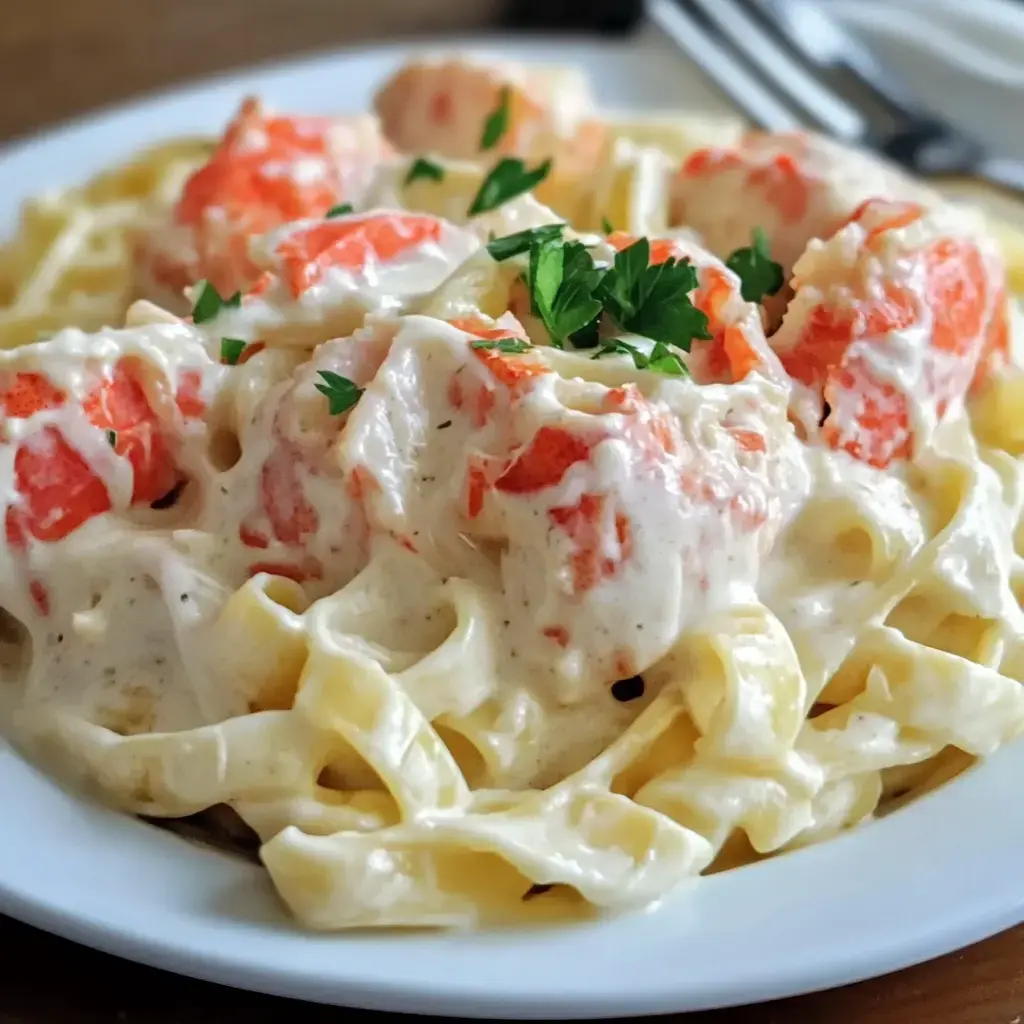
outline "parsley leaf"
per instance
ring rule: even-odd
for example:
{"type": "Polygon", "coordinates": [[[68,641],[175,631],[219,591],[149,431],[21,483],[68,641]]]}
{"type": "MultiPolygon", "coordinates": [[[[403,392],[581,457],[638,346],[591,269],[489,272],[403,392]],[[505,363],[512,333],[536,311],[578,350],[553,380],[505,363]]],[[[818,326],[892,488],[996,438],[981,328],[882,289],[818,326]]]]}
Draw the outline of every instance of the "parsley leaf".
{"type": "Polygon", "coordinates": [[[642,284],[643,300],[635,315],[623,326],[650,339],[675,345],[688,353],[694,339],[711,340],[708,316],[691,303],[689,293],[698,285],[696,271],[689,261],[670,259],[646,271],[642,284]]]}
{"type": "Polygon", "coordinates": [[[631,356],[637,369],[646,369],[648,365],[648,357],[635,346],[619,338],[615,338],[604,342],[599,349],[591,358],[598,359],[604,356],[615,354],[626,354],[631,356]]]}
{"type": "Polygon", "coordinates": [[[601,292],[606,308],[619,324],[625,327],[642,303],[641,281],[648,267],[650,256],[650,247],[648,239],[643,237],[616,253],[613,266],[601,281],[601,292]]]}
{"type": "Polygon", "coordinates": [[[236,365],[247,344],[244,340],[226,337],[221,339],[221,348],[220,353],[222,362],[231,365],[236,365]]]}
{"type": "Polygon", "coordinates": [[[503,158],[489,173],[482,183],[468,210],[468,215],[472,217],[487,212],[500,206],[519,195],[529,191],[546,178],[552,168],[552,160],[548,159],[532,170],[527,170],[523,161],[516,158],[503,158]]]}
{"type": "Polygon", "coordinates": [[[752,234],[752,242],[751,246],[735,250],[726,261],[726,266],[740,277],[741,283],[741,292],[743,299],[749,302],[761,303],[766,296],[776,294],[784,285],[784,274],[781,265],[771,259],[769,246],[763,230],[759,227],[754,227],[752,234]]]}
{"type": "Polygon", "coordinates": [[[117,443],[117,435],[115,431],[111,430],[106,430],[106,438],[111,448],[115,448],[117,443]]]}
{"type": "Polygon", "coordinates": [[[609,235],[614,232],[614,228],[610,221],[606,217],[602,217],[602,230],[605,235],[609,235]]]}
{"type": "Polygon", "coordinates": [[[332,371],[319,371],[322,382],[315,385],[317,390],[327,397],[329,404],[329,411],[331,415],[339,415],[345,412],[357,403],[364,390],[349,379],[332,371]]]}
{"type": "Polygon", "coordinates": [[[663,342],[656,342],[648,356],[635,346],[621,338],[616,338],[603,343],[599,351],[591,358],[595,359],[612,354],[627,354],[631,356],[635,367],[639,370],[649,370],[671,376],[688,376],[688,370],[676,354],[669,349],[663,342]]]}
{"type": "Polygon", "coordinates": [[[485,123],[480,142],[480,151],[486,151],[492,149],[500,140],[507,130],[510,116],[510,90],[508,86],[500,88],[498,106],[488,117],[485,123]]]}
{"type": "Polygon", "coordinates": [[[531,246],[530,257],[529,283],[534,310],[544,323],[555,347],[564,348],[566,338],[589,325],[601,312],[601,303],[593,296],[602,272],[596,268],[588,251],[580,242],[563,243],[549,237],[531,246]]]}
{"type": "Polygon", "coordinates": [[[195,324],[200,324],[215,318],[224,308],[239,308],[241,303],[241,293],[237,292],[227,299],[222,298],[213,286],[208,281],[204,280],[197,284],[198,293],[192,312],[192,319],[195,324]]]}
{"type": "Polygon", "coordinates": [[[443,181],[445,174],[444,167],[426,158],[418,157],[412,164],[404,180],[404,184],[408,185],[421,178],[437,181],[443,181]]]}
{"type": "Polygon", "coordinates": [[[656,342],[648,358],[648,369],[670,376],[689,376],[689,369],[682,363],[677,354],[670,349],[662,342],[656,342]]]}
{"type": "Polygon", "coordinates": [[[527,342],[521,339],[511,337],[493,340],[478,340],[471,342],[471,348],[481,350],[496,350],[508,354],[520,354],[528,351],[532,346],[527,342]]]}
{"type": "Polygon", "coordinates": [[[325,213],[325,218],[329,219],[350,214],[354,212],[354,206],[350,203],[343,203],[332,207],[325,213]]]}
{"type": "Polygon", "coordinates": [[[535,241],[539,242],[549,239],[559,239],[564,228],[564,224],[551,224],[529,229],[498,238],[492,239],[487,245],[487,250],[494,260],[500,262],[518,255],[528,252],[535,241]]]}
{"type": "Polygon", "coordinates": [[[645,237],[617,253],[613,265],[600,282],[599,293],[605,308],[622,328],[653,340],[675,345],[688,352],[693,339],[711,339],[707,316],[692,304],[688,294],[698,284],[696,271],[689,261],[671,258],[649,267],[650,245],[645,237]]]}

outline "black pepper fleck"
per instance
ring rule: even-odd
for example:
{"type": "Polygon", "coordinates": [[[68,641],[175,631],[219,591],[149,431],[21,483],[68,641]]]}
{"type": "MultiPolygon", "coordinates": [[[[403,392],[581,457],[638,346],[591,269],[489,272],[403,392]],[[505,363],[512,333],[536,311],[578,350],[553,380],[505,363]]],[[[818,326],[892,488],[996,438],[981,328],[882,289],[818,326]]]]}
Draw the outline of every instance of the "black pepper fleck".
{"type": "Polygon", "coordinates": [[[180,596],[180,600],[183,604],[189,600],[189,595],[187,594],[181,594],[180,596]]]}
{"type": "Polygon", "coordinates": [[[150,507],[154,510],[163,510],[173,507],[179,499],[188,481],[180,480],[165,494],[151,503],[150,507]]]}
{"type": "Polygon", "coordinates": [[[64,635],[63,633],[59,633],[56,638],[57,642],[58,643],[62,643],[64,639],[64,635]]]}
{"type": "Polygon", "coordinates": [[[551,884],[533,884],[522,897],[523,902],[550,891],[553,887],[551,884]]]}
{"type": "Polygon", "coordinates": [[[612,685],[611,690],[612,695],[617,701],[628,702],[642,697],[644,693],[644,682],[640,674],[626,679],[619,680],[612,685]]]}
{"type": "Polygon", "coordinates": [[[831,408],[829,403],[826,400],[823,404],[821,416],[819,420],[819,427],[823,427],[831,412],[831,408]]]}
{"type": "Polygon", "coordinates": [[[452,426],[453,421],[450,419],[440,423],[437,427],[437,429],[440,430],[446,429],[452,426]]]}

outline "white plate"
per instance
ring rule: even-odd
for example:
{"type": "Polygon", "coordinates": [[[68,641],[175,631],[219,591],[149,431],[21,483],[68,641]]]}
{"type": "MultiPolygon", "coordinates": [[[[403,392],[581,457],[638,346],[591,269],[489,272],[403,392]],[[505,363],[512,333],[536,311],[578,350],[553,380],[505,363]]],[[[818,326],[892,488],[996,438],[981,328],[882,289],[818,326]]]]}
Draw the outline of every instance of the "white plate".
{"type": "MultiPolygon", "coordinates": [[[[1017,744],[966,776],[899,813],[825,845],[701,881],[651,912],[572,927],[466,935],[436,934],[314,936],[301,933],[287,920],[260,870],[69,795],[7,747],[0,745],[0,806],[4,810],[0,848],[0,909],[32,924],[116,954],[188,975],[282,995],[390,1010],[486,1017],[585,1017],[682,1011],[772,998],[832,986],[902,967],[970,943],[1024,920],[1024,816],[1018,808],[1024,744],[1017,744]]],[[[219,128],[243,93],[255,90],[279,107],[320,111],[366,108],[374,85],[402,58],[403,50],[377,49],[246,73],[124,107],[18,146],[0,157],[0,216],[13,217],[18,198],[48,185],[69,184],[150,140],[178,132],[219,128]]],[[[661,40],[647,35],[626,45],[586,43],[496,44],[503,56],[578,62],[591,72],[604,102],[721,110],[718,99],[661,40]]]]}

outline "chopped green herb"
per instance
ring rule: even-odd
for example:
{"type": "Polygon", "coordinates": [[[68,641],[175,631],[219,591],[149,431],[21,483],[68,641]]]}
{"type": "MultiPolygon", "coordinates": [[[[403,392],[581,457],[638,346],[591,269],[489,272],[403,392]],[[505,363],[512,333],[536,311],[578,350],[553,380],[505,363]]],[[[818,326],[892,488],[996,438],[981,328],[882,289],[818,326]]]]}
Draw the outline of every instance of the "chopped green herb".
{"type": "Polygon", "coordinates": [[[343,203],[332,207],[326,212],[325,217],[329,219],[350,214],[354,212],[354,206],[350,203],[343,203]]]}
{"type": "Polygon", "coordinates": [[[237,292],[227,299],[222,298],[213,286],[208,281],[202,280],[197,285],[198,292],[192,313],[192,319],[195,324],[203,323],[215,318],[224,308],[239,308],[241,303],[241,293],[237,292]]]}
{"type": "Polygon", "coordinates": [[[564,228],[564,224],[550,224],[539,227],[528,229],[509,235],[493,239],[487,245],[488,252],[496,261],[500,262],[529,251],[534,242],[559,238],[564,228]]]}
{"type": "Polygon", "coordinates": [[[318,371],[323,383],[316,383],[316,389],[328,398],[330,415],[339,415],[345,412],[357,403],[364,390],[349,379],[332,371],[318,371]]]}
{"type": "Polygon", "coordinates": [[[508,86],[504,86],[500,89],[498,105],[488,117],[485,123],[480,142],[480,151],[486,151],[494,148],[507,131],[510,112],[510,90],[508,86]]]}
{"type": "Polygon", "coordinates": [[[588,326],[601,312],[601,303],[593,296],[603,273],[595,267],[591,255],[580,242],[563,243],[556,239],[545,239],[531,246],[530,257],[529,283],[534,310],[544,323],[555,347],[563,348],[567,338],[588,326]]]}
{"type": "Polygon", "coordinates": [[[689,370],[681,361],[677,354],[670,349],[665,343],[659,341],[655,343],[648,359],[648,369],[669,376],[689,376],[689,370]]]}
{"type": "Polygon", "coordinates": [[[403,183],[407,185],[421,178],[437,181],[443,181],[446,172],[442,166],[426,158],[419,157],[412,163],[403,183]]]}
{"type": "Polygon", "coordinates": [[[590,358],[596,359],[610,354],[626,354],[630,355],[636,368],[640,370],[648,370],[670,376],[681,376],[688,375],[688,371],[677,355],[662,342],[656,342],[649,355],[622,339],[617,338],[604,342],[598,352],[590,358]]]}
{"type": "MultiPolygon", "coordinates": [[[[597,267],[589,250],[579,241],[566,242],[538,230],[529,240],[529,268],[525,278],[530,291],[532,313],[541,319],[555,348],[591,349],[601,345],[598,323],[612,322],[622,329],[643,336],[656,344],[649,357],[641,352],[633,356],[636,367],[673,375],[685,374],[686,366],[666,346],[673,345],[688,352],[693,339],[711,339],[707,316],[693,305],[688,295],[698,284],[696,271],[688,261],[672,258],[650,267],[650,243],[645,237],[616,253],[613,267],[605,269],[597,267]]],[[[511,251],[518,251],[527,240],[525,231],[500,241],[511,251]]],[[[615,351],[627,351],[605,344],[594,358],[615,351]]]]}
{"type": "Polygon", "coordinates": [[[553,166],[550,158],[532,170],[527,170],[522,160],[515,158],[503,158],[488,174],[482,183],[468,210],[468,215],[472,217],[487,212],[500,206],[519,195],[529,191],[546,178],[553,166]]]}
{"type": "Polygon", "coordinates": [[[591,358],[595,359],[614,354],[623,354],[630,355],[637,369],[646,369],[648,364],[648,357],[635,346],[621,339],[616,338],[604,342],[599,349],[591,358]]]}
{"type": "Polygon", "coordinates": [[[106,437],[109,445],[112,448],[116,447],[117,441],[117,435],[115,431],[111,430],[106,430],[106,437]]]}
{"type": "Polygon", "coordinates": [[[496,350],[508,354],[520,354],[529,350],[532,346],[527,342],[521,339],[509,337],[495,340],[479,340],[471,342],[471,348],[481,350],[496,350]]]}
{"type": "Polygon", "coordinates": [[[655,341],[661,341],[689,351],[692,339],[711,339],[707,315],[692,304],[688,294],[698,285],[696,271],[689,261],[671,258],[653,266],[649,266],[650,246],[646,237],[641,239],[616,254],[614,265],[603,277],[599,291],[605,308],[621,327],[655,341]]]}
{"type": "Polygon", "coordinates": [[[751,246],[735,250],[726,261],[727,267],[739,276],[741,283],[741,292],[743,299],[749,302],[761,303],[767,295],[775,295],[782,287],[785,280],[782,266],[771,259],[769,246],[765,235],[760,227],[754,227],[752,234],[752,242],[751,246]]]}
{"type": "Polygon", "coordinates": [[[221,361],[229,365],[236,365],[247,344],[244,340],[226,337],[221,340],[221,361]]]}
{"type": "Polygon", "coordinates": [[[610,221],[606,217],[602,217],[602,230],[605,235],[609,235],[614,232],[614,228],[610,221]]]}

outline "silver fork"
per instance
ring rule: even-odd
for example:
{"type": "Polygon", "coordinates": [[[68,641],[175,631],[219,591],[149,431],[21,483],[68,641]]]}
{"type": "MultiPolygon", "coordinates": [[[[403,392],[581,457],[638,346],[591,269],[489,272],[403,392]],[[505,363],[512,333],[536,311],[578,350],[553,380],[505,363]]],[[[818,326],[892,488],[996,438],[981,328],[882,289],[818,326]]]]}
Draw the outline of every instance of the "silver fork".
{"type": "Polygon", "coordinates": [[[867,48],[817,3],[806,0],[648,0],[647,13],[651,20],[710,77],[758,127],[775,132],[810,127],[853,144],[876,151],[893,162],[923,177],[976,177],[1019,194],[1024,194],[1024,163],[997,157],[946,120],[925,111],[893,71],[883,66],[867,48]]]}

